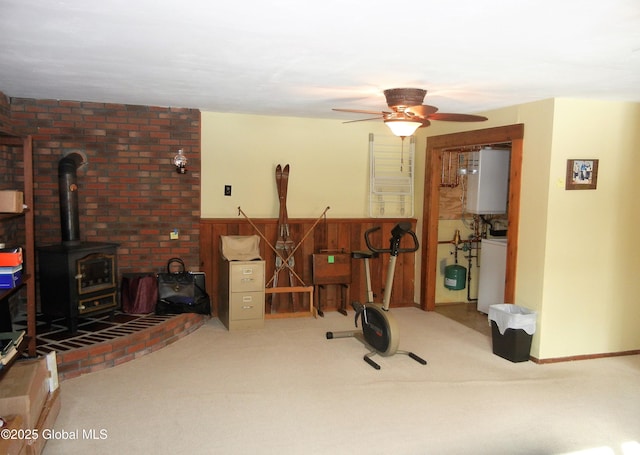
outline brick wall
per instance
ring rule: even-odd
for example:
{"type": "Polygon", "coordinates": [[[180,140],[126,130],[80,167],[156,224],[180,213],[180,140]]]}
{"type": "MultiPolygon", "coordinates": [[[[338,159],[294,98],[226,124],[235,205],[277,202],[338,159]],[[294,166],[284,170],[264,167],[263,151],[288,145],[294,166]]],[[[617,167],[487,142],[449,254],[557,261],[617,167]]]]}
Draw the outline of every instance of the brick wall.
{"type": "Polygon", "coordinates": [[[169,257],[181,256],[192,270],[199,269],[200,173],[200,112],[196,109],[156,107],[88,102],[11,98],[10,113],[15,133],[33,135],[36,246],[61,243],[57,170],[59,159],[71,152],[78,152],[87,156],[89,165],[78,170],[78,196],[80,215],[80,239],[84,241],[111,242],[119,243],[119,274],[130,272],[146,272],[163,270],[169,257]],[[177,174],[171,160],[181,147],[189,159],[188,172],[183,175],[177,174]],[[179,229],[179,240],[169,240],[169,232],[179,229]]]}

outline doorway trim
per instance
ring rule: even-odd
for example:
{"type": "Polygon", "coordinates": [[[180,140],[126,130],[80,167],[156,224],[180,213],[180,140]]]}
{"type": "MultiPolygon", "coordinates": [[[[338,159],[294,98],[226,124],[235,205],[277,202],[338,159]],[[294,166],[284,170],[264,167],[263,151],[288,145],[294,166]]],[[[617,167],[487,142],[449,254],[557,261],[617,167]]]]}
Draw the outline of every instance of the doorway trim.
{"type": "Polygon", "coordinates": [[[423,214],[420,283],[420,307],[427,311],[435,310],[437,259],[440,183],[439,179],[443,150],[448,148],[511,142],[511,151],[508,202],[508,229],[504,303],[515,303],[515,287],[520,203],[524,124],[515,124],[506,126],[428,137],[427,140],[425,166],[425,180],[423,200],[423,214]]]}

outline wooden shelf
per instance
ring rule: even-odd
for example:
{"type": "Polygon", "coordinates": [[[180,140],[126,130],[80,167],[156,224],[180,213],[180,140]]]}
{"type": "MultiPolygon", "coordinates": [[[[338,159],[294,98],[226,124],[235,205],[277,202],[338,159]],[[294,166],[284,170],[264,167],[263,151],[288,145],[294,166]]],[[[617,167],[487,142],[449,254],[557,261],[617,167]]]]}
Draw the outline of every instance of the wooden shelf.
{"type": "Polygon", "coordinates": [[[6,220],[21,217],[25,215],[25,212],[16,213],[12,212],[11,213],[7,212],[0,212],[0,220],[6,220]]]}
{"type": "Polygon", "coordinates": [[[0,301],[7,299],[13,295],[14,294],[18,292],[27,285],[27,281],[30,277],[28,275],[22,277],[22,281],[20,284],[13,288],[0,290],[0,301]]]}
{"type": "MultiPolygon", "coordinates": [[[[15,288],[0,291],[0,305],[8,305],[7,299],[22,290],[26,290],[27,311],[27,332],[24,340],[28,340],[26,348],[30,356],[36,356],[36,303],[35,280],[35,243],[33,177],[33,166],[32,137],[17,135],[5,130],[0,130],[0,147],[6,147],[8,152],[15,148],[15,155],[21,154],[22,168],[22,176],[15,179],[15,183],[23,184],[24,203],[27,207],[22,213],[0,213],[0,222],[21,218],[24,225],[24,244],[20,245],[23,249],[23,272],[22,283],[15,288]]],[[[17,171],[21,167],[16,167],[17,171]]]]}
{"type": "Polygon", "coordinates": [[[29,207],[25,207],[22,212],[0,212],[0,220],[5,220],[9,219],[22,217],[32,212],[29,207]]]}
{"type": "Polygon", "coordinates": [[[0,368],[0,380],[1,380],[13,364],[18,360],[22,358],[22,354],[26,351],[30,342],[30,338],[27,336],[25,336],[17,348],[17,352],[15,356],[5,365],[0,368]]]}

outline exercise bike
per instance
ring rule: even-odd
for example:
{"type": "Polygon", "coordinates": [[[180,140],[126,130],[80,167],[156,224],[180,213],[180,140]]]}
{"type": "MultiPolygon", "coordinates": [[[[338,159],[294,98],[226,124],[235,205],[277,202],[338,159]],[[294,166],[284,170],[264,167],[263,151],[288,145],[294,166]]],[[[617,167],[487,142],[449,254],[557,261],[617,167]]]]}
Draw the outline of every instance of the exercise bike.
{"type": "Polygon", "coordinates": [[[378,248],[371,244],[370,235],[381,227],[375,227],[367,230],[364,235],[366,244],[370,251],[356,251],[351,254],[353,259],[364,259],[367,291],[367,302],[363,304],[356,302],[352,302],[352,306],[355,311],[355,326],[358,327],[358,319],[361,319],[361,330],[334,332],[326,332],[326,339],[354,337],[371,349],[363,358],[369,365],[378,370],[382,367],[370,358],[377,354],[384,356],[392,356],[396,354],[402,354],[407,355],[422,365],[427,365],[426,361],[412,352],[398,350],[399,340],[399,330],[395,320],[389,310],[395,267],[398,254],[418,251],[419,245],[418,240],[409,222],[400,222],[391,231],[390,247],[386,249],[378,248]],[[371,280],[369,260],[381,253],[389,253],[390,257],[383,300],[382,304],[373,303],[373,295],[371,280]],[[400,248],[400,241],[405,234],[409,234],[413,240],[413,248],[400,248]]]}

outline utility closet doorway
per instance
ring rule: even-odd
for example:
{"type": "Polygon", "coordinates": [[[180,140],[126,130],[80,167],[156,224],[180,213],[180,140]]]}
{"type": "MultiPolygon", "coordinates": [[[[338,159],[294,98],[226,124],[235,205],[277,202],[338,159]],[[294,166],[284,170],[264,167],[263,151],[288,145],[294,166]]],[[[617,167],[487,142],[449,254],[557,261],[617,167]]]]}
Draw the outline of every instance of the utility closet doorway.
{"type": "Polygon", "coordinates": [[[440,193],[443,171],[449,164],[442,161],[446,150],[458,149],[462,150],[497,144],[510,146],[509,180],[507,218],[508,229],[505,280],[504,302],[514,303],[518,233],[519,229],[519,217],[524,124],[506,126],[437,136],[428,138],[426,149],[425,174],[420,281],[420,305],[423,310],[434,311],[436,304],[436,287],[442,284],[438,276],[440,266],[438,256],[438,234],[440,215],[440,193]]]}

